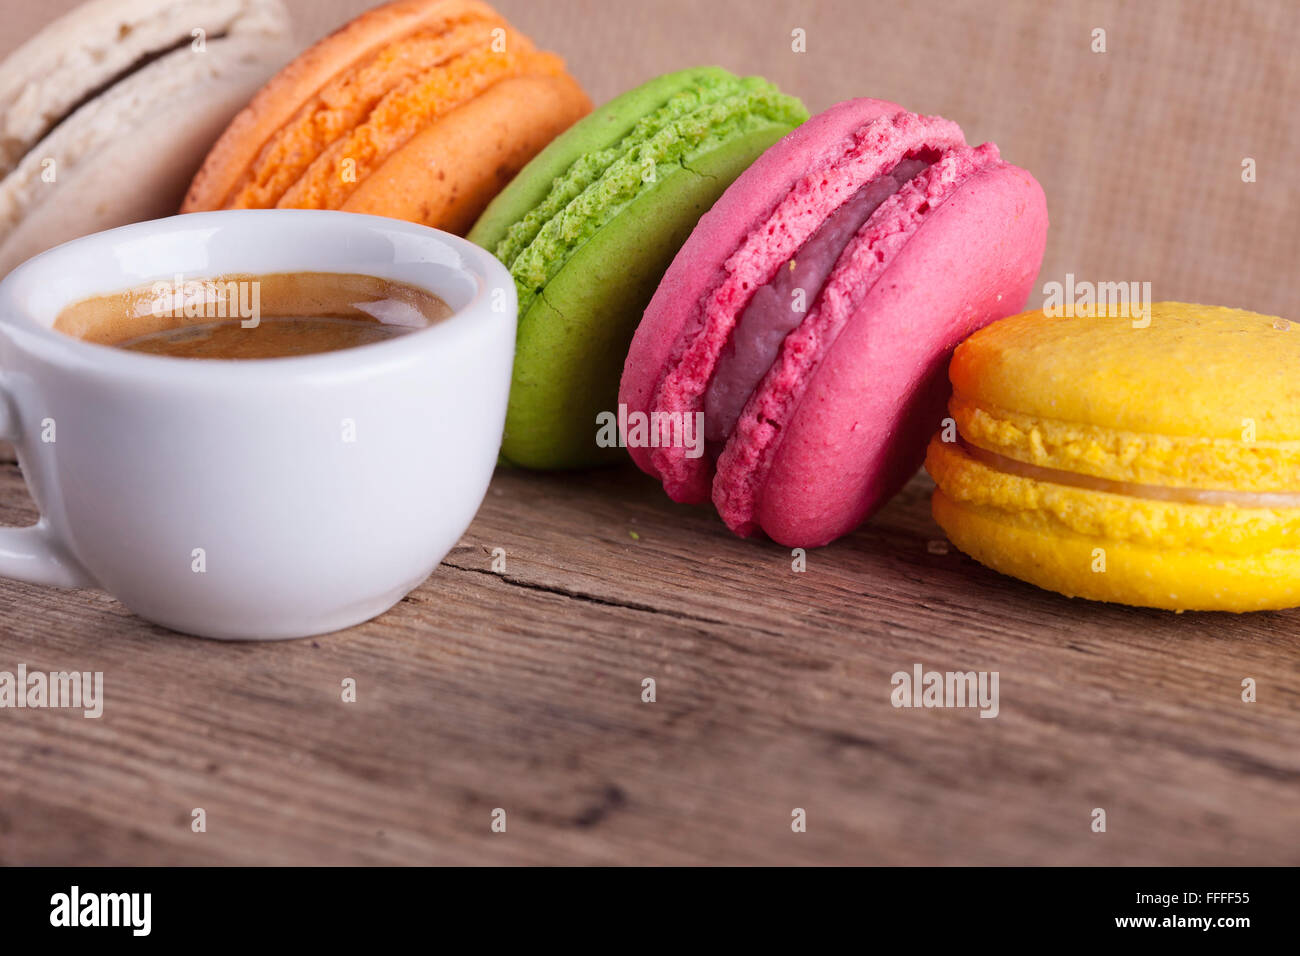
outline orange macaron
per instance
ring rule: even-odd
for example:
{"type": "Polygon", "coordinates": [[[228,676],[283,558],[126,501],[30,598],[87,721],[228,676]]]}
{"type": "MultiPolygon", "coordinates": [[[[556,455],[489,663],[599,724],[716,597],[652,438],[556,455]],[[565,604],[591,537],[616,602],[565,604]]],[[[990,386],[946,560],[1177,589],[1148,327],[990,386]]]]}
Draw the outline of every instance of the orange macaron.
{"type": "Polygon", "coordinates": [[[267,83],[218,140],[191,185],[181,212],[243,208],[307,208],[347,210],[405,219],[460,233],[466,231],[489,201],[543,146],[591,109],[590,100],[554,54],[540,50],[480,0],[398,0],[365,13],[312,46],[267,83]]]}

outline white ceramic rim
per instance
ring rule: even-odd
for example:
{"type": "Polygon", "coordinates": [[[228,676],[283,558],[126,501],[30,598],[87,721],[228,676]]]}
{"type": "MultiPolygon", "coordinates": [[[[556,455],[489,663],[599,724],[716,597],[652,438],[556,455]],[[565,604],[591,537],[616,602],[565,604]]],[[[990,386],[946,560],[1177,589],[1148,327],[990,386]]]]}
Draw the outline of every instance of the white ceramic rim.
{"type": "MultiPolygon", "coordinates": [[[[426,226],[392,218],[339,211],[279,210],[227,210],[180,215],[118,227],[66,242],[22,263],[0,281],[0,324],[28,351],[52,364],[65,364],[154,383],[181,385],[218,380],[281,381],[378,370],[413,360],[423,347],[455,348],[467,324],[473,321],[490,289],[499,284],[509,287],[513,280],[491,253],[457,236],[426,226]],[[16,291],[30,272],[47,266],[49,259],[75,257],[78,251],[96,255],[96,247],[137,234],[157,234],[175,226],[220,228],[235,217],[244,222],[258,217],[275,220],[265,228],[311,230],[313,218],[351,229],[404,233],[443,245],[457,257],[457,264],[477,286],[471,299],[448,317],[430,326],[388,340],[325,353],[257,360],[199,359],[147,354],[84,341],[44,325],[31,317],[26,303],[18,300],[16,291]]],[[[443,297],[446,293],[412,277],[401,280],[443,297]]],[[[347,266],[321,268],[321,272],[348,272],[347,266]]],[[[298,270],[269,267],[249,274],[298,270]]],[[[365,275],[365,267],[359,264],[353,271],[365,275]]],[[[119,290],[106,287],[105,294],[119,290]]]]}

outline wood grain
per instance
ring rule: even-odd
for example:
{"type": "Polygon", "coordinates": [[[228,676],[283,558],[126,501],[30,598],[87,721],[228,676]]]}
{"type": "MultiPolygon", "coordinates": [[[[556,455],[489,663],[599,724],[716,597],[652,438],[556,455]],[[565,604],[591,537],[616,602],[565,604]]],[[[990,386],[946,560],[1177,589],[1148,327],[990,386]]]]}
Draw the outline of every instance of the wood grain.
{"type": "MultiPolygon", "coordinates": [[[[639,472],[616,470],[562,476],[499,471],[476,522],[439,571],[389,613],[361,627],[317,639],[248,646],[185,638],[138,620],[105,594],[0,583],[0,670],[103,670],[105,714],[96,721],[65,710],[0,710],[0,864],[214,863],[347,864],[603,863],[862,864],[1300,864],[1300,613],[1176,615],[1068,600],[993,574],[953,550],[941,554],[923,475],[858,534],[808,555],[806,573],[793,573],[789,549],[731,537],[707,509],[675,506],[639,472]],[[919,662],[927,669],[999,671],[1000,716],[981,720],[975,710],[894,709],[889,675],[919,662]],[[1241,702],[1241,678],[1258,680],[1258,702],[1241,702]],[[1092,808],[1107,809],[1107,833],[1090,832],[1092,808]],[[341,702],[343,678],[356,678],[358,702],[341,702]],[[207,811],[207,833],[190,832],[194,807],[207,811]],[[794,807],[807,810],[807,833],[791,832],[794,807]],[[657,701],[641,702],[642,678],[657,680],[657,701]],[[491,812],[506,809],[507,832],[491,833],[491,812]],[[506,550],[505,573],[491,570],[496,547],[506,550]]],[[[0,524],[27,524],[36,516],[11,455],[0,456],[0,524]]]]}

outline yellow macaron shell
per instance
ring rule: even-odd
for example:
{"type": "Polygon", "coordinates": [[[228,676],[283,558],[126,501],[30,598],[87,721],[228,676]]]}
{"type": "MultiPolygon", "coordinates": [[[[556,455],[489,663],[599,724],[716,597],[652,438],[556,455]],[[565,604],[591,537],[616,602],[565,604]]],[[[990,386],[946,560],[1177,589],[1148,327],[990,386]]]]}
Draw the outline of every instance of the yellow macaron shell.
{"type": "Polygon", "coordinates": [[[1135,329],[1130,317],[1051,317],[1031,312],[995,323],[960,345],[950,368],[955,391],[950,407],[960,442],[944,441],[943,431],[931,444],[925,465],[937,484],[933,515],[957,548],[996,570],[1067,595],[1177,610],[1247,611],[1300,605],[1300,506],[1300,427],[1300,328],[1278,318],[1238,310],[1174,303],[1152,305],[1149,326],[1135,329]],[[1201,488],[1230,493],[1230,500],[1205,503],[1180,498],[1201,488]],[[1257,508],[1248,496],[1260,492],[1294,496],[1267,501],[1257,508]]]}
{"type": "Polygon", "coordinates": [[[1300,325],[1242,310],[1169,302],[1151,305],[1149,326],[1137,328],[1128,316],[1050,317],[1036,311],[1005,319],[972,336],[957,349],[949,369],[955,393],[949,408],[965,441],[1030,464],[1115,480],[1193,488],[1300,492],[1300,325]]]}
{"type": "Polygon", "coordinates": [[[1286,548],[1244,553],[1231,553],[1079,535],[1055,529],[1047,531],[1007,519],[1006,512],[972,507],[937,490],[933,498],[933,515],[955,547],[991,569],[1066,596],[1178,611],[1203,610],[1242,612],[1300,606],[1300,549],[1286,548]]]}

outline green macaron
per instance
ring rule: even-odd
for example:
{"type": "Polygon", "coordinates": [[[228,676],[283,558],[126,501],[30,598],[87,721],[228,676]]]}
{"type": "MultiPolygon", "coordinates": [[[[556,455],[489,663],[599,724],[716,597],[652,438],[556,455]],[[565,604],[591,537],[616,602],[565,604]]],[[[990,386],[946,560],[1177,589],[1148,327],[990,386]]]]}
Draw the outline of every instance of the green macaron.
{"type": "Polygon", "coordinates": [[[503,460],[530,468],[566,468],[600,464],[624,453],[596,445],[598,413],[616,411],[618,381],[631,337],[662,275],[697,222],[733,180],[767,148],[808,117],[802,104],[759,77],[739,78],[720,68],[707,67],[666,74],[618,97],[574,125],[534,158],[487,208],[467,238],[495,254],[512,273],[519,297],[519,323],[514,370],[502,448],[503,460]]]}

